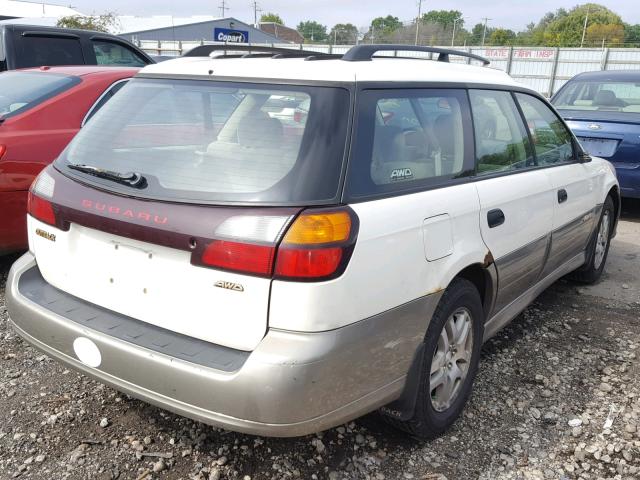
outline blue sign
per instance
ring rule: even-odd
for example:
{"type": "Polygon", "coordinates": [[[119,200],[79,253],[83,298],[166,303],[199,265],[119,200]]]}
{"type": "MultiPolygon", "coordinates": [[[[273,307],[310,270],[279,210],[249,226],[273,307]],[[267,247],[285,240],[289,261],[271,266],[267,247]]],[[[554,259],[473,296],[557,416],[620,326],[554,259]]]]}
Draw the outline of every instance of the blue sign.
{"type": "Polygon", "coordinates": [[[247,31],[223,28],[214,28],[214,41],[233,43],[249,43],[249,32],[247,31]]]}

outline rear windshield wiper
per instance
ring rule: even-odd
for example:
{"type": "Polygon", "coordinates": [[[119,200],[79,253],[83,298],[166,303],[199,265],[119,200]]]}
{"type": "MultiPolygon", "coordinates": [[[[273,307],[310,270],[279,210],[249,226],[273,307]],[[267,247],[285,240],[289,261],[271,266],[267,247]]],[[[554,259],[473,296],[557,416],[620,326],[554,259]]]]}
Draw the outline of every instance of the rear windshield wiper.
{"type": "Polygon", "coordinates": [[[138,173],[133,172],[121,173],[103,169],[93,166],[82,164],[73,164],[67,164],[68,168],[101,178],[107,179],[125,185],[135,188],[144,188],[148,185],[145,177],[138,173]]]}

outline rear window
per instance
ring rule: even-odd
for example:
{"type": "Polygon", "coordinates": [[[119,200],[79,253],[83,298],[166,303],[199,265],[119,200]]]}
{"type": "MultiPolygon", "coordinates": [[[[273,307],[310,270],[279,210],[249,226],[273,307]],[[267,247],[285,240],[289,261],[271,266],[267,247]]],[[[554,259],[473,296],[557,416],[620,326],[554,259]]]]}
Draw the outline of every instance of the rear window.
{"type": "Polygon", "coordinates": [[[64,38],[41,36],[23,36],[18,43],[18,51],[16,57],[16,68],[24,68],[42,66],[83,65],[86,63],[83,56],[81,44],[79,40],[74,38],[64,38]]]}
{"type": "Polygon", "coordinates": [[[70,88],[81,81],[78,77],[49,73],[27,72],[5,72],[0,74],[0,118],[6,118],[21,113],[70,88]]]}
{"type": "Polygon", "coordinates": [[[640,114],[640,82],[624,82],[572,81],[567,84],[553,102],[556,108],[563,109],[595,111],[610,111],[640,114]]]}
{"type": "Polygon", "coordinates": [[[58,165],[70,175],[82,175],[83,179],[126,194],[155,199],[215,203],[253,203],[278,205],[329,202],[337,199],[348,127],[349,92],[341,88],[181,80],[134,79],[106,104],[78,134],[60,158],[58,165]],[[122,173],[134,172],[146,177],[147,186],[139,190],[65,168],[68,163],[81,164],[122,173]],[[309,109],[301,116],[298,105],[309,109]]]}

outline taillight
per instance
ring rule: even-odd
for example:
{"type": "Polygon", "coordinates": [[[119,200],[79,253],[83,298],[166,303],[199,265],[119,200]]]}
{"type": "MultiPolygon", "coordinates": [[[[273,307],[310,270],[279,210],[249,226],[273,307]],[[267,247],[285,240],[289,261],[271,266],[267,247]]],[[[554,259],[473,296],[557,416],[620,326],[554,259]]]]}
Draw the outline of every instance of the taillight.
{"type": "Polygon", "coordinates": [[[56,225],[56,218],[54,209],[50,200],[53,196],[55,185],[55,180],[44,170],[35,180],[28,194],[28,213],[35,218],[50,225],[56,225]]]}
{"type": "Polygon", "coordinates": [[[275,269],[276,278],[296,280],[318,280],[332,278],[342,273],[350,257],[355,241],[356,234],[355,215],[349,209],[310,211],[301,214],[293,223],[278,248],[275,269]]]}
{"type": "Polygon", "coordinates": [[[262,275],[270,275],[272,271],[273,260],[275,251],[275,247],[250,244],[220,240],[215,240],[206,247],[202,256],[202,261],[204,264],[230,270],[262,275]]]}
{"type": "Polygon", "coordinates": [[[3,157],[6,152],[7,149],[5,145],[0,145],[0,160],[3,157]]]}
{"type": "Polygon", "coordinates": [[[49,201],[42,198],[29,191],[28,198],[28,211],[30,215],[39,220],[50,225],[56,225],[56,220],[52,204],[49,201]]]}
{"type": "Polygon", "coordinates": [[[343,272],[352,252],[357,232],[357,216],[348,208],[333,209],[309,210],[300,214],[292,223],[292,217],[282,216],[238,216],[229,218],[215,230],[215,238],[201,250],[194,252],[192,263],[247,274],[290,280],[318,281],[336,277],[343,272]]]}

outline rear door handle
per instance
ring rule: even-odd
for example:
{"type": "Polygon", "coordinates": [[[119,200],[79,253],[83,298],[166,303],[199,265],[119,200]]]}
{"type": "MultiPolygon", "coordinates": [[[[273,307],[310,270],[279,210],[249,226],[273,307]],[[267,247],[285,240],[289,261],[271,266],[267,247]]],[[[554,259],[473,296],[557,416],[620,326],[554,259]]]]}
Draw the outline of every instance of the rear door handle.
{"type": "Polygon", "coordinates": [[[501,225],[505,222],[505,217],[504,212],[500,209],[492,209],[487,214],[487,220],[489,228],[494,228],[501,225]]]}
{"type": "Polygon", "coordinates": [[[568,196],[567,191],[564,189],[560,189],[557,193],[558,203],[564,203],[566,200],[567,202],[568,196]]]}

